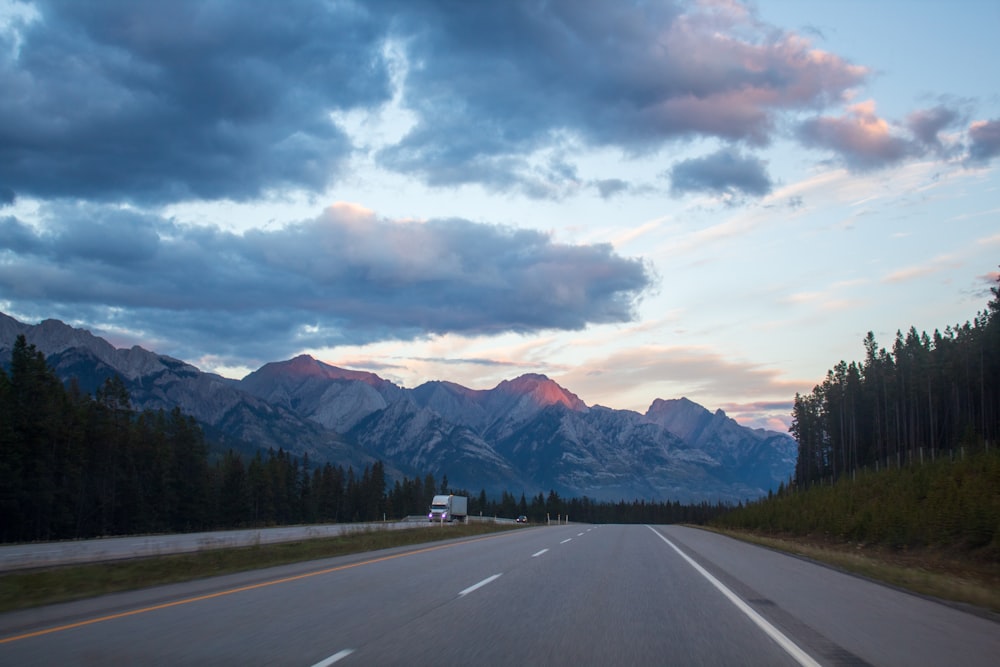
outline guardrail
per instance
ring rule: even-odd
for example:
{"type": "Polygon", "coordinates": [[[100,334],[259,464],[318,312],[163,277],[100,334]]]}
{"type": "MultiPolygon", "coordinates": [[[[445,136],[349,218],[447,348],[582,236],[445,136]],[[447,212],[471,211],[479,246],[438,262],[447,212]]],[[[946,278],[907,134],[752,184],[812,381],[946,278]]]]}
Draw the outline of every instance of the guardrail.
{"type": "MultiPolygon", "coordinates": [[[[475,523],[484,523],[515,524],[517,520],[500,517],[488,516],[467,515],[467,521],[475,523]]],[[[409,522],[435,523],[430,521],[426,515],[411,515],[404,518],[402,521],[409,522]]]]}
{"type": "Polygon", "coordinates": [[[288,526],[271,528],[144,536],[114,537],[96,539],[10,545],[0,546],[0,572],[60,565],[107,561],[194,552],[215,549],[252,546],[334,536],[368,530],[385,530],[408,529],[427,524],[425,516],[422,523],[399,521],[301,526],[288,526]]]}
{"type": "MultiPolygon", "coordinates": [[[[392,530],[435,525],[424,515],[412,515],[398,521],[300,526],[289,526],[270,528],[160,535],[117,537],[95,539],[9,545],[0,545],[0,572],[73,564],[119,560],[194,552],[213,549],[241,547],[334,536],[367,530],[392,530]]],[[[467,521],[481,523],[514,524],[516,520],[499,517],[469,516],[467,521]]]]}

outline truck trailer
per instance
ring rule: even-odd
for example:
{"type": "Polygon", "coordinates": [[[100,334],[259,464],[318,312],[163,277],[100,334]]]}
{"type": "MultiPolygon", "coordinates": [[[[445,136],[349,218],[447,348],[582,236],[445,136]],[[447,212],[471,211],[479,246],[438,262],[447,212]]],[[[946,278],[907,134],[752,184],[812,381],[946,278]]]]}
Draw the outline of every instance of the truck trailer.
{"type": "Polygon", "coordinates": [[[462,522],[466,521],[468,509],[468,498],[465,496],[450,495],[434,495],[428,516],[429,521],[446,521],[451,522],[455,520],[462,522]]]}

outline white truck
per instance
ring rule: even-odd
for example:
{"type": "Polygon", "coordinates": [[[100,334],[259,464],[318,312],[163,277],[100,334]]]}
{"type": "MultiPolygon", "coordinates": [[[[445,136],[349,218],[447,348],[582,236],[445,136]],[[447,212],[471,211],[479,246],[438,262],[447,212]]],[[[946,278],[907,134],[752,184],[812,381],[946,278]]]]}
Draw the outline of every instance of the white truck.
{"type": "Polygon", "coordinates": [[[466,521],[468,509],[468,498],[465,496],[451,495],[434,495],[428,516],[429,521],[446,521],[450,522],[456,520],[462,522],[466,521]]]}

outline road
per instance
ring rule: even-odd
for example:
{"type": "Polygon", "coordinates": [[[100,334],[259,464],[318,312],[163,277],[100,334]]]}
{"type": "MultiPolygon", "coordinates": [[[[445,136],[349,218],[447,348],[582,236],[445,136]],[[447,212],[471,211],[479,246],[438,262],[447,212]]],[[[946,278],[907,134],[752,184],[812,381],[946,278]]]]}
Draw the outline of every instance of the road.
{"type": "Polygon", "coordinates": [[[1000,656],[1000,623],[847,575],[822,566],[695,529],[676,526],[565,526],[541,527],[287,566],[0,615],[0,665],[277,665],[321,667],[336,665],[861,665],[996,665],[1000,656]]]}

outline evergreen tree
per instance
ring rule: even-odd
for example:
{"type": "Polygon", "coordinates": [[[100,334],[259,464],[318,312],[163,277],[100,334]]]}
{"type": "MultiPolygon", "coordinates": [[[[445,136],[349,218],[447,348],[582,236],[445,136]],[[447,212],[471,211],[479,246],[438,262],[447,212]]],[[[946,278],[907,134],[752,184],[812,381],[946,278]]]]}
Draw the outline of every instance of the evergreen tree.
{"type": "Polygon", "coordinates": [[[219,523],[224,526],[231,527],[239,527],[251,522],[252,513],[250,503],[250,489],[248,475],[241,457],[231,449],[226,452],[219,464],[219,523]]]}
{"type": "Polygon", "coordinates": [[[863,340],[865,357],[862,363],[840,361],[810,395],[795,397],[790,431],[800,446],[794,481],[799,487],[825,480],[829,482],[845,475],[855,476],[859,469],[902,465],[952,454],[961,448],[982,448],[996,443],[1000,429],[1000,288],[994,286],[988,308],[966,324],[946,327],[943,333],[937,330],[931,336],[912,327],[905,333],[897,330],[891,351],[881,348],[870,331],[863,340]]]}

